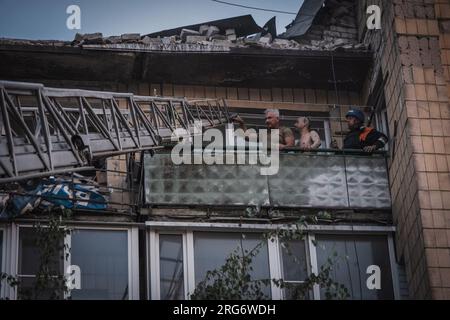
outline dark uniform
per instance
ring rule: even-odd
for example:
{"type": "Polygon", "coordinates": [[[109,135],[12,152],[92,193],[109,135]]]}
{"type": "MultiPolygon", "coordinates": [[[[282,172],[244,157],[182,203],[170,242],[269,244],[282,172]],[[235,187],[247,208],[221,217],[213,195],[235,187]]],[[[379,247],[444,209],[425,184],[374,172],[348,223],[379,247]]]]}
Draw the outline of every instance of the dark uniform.
{"type": "Polygon", "coordinates": [[[356,149],[361,150],[366,147],[376,145],[378,150],[384,147],[388,141],[388,137],[384,134],[372,128],[363,126],[358,129],[354,130],[347,134],[344,140],[344,149],[356,149]]]}

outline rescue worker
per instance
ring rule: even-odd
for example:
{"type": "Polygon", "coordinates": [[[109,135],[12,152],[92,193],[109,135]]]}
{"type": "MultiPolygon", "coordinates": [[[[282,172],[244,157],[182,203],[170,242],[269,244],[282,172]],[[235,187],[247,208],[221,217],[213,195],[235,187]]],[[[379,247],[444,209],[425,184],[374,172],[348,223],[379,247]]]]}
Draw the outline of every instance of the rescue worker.
{"type": "Polygon", "coordinates": [[[346,119],[350,132],[345,136],[343,149],[353,149],[362,150],[365,152],[370,153],[383,148],[388,142],[388,137],[384,134],[380,132],[373,128],[364,126],[365,116],[363,112],[359,110],[353,109],[346,114],[346,119]]]}

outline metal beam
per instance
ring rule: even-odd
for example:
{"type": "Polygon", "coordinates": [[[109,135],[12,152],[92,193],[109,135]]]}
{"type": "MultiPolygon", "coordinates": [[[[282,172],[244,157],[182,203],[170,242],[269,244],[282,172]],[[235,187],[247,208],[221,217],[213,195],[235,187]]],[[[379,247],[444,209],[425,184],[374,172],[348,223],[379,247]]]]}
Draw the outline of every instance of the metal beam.
{"type": "Polygon", "coordinates": [[[141,96],[134,96],[134,94],[72,89],[48,88],[41,84],[6,81],[0,81],[0,129],[0,167],[0,183],[7,183],[35,177],[47,176],[62,172],[81,170],[92,167],[93,159],[160,148],[161,142],[170,140],[172,133],[177,127],[192,128],[196,121],[201,121],[205,127],[215,127],[227,122],[225,104],[217,99],[218,112],[211,113],[207,104],[196,107],[197,114],[194,116],[191,111],[192,107],[187,100],[178,98],[141,96]],[[126,108],[122,107],[122,103],[126,103],[126,108]]]}

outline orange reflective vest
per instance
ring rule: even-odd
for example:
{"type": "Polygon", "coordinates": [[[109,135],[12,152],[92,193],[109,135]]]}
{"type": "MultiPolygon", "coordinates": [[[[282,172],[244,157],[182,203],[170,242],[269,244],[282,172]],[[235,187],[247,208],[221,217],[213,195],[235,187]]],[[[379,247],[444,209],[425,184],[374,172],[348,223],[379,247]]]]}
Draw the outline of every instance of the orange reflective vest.
{"type": "Polygon", "coordinates": [[[365,127],[362,131],[359,136],[359,138],[361,142],[365,142],[367,138],[367,137],[374,129],[375,128],[365,127]]]}

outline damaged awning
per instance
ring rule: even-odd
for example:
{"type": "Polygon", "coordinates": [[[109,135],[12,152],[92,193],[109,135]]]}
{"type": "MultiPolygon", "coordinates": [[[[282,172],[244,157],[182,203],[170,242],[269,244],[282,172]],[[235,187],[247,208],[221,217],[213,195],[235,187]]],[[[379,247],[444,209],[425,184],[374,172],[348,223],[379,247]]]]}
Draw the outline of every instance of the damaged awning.
{"type": "Polygon", "coordinates": [[[157,37],[168,37],[180,34],[183,29],[194,30],[198,30],[201,26],[205,25],[209,25],[214,26],[218,28],[222,31],[229,29],[235,29],[236,36],[240,37],[249,35],[261,32],[263,28],[259,27],[251,15],[242,15],[244,16],[239,16],[225,19],[210,21],[202,23],[180,27],[172,29],[165,30],[153,33],[146,35],[152,38],[157,37]]]}
{"type": "Polygon", "coordinates": [[[323,6],[325,0],[305,0],[296,17],[294,21],[290,25],[285,28],[287,28],[286,32],[281,35],[282,37],[287,38],[293,38],[298,37],[304,35],[308,31],[312,24],[316,16],[319,11],[323,6]]]}

